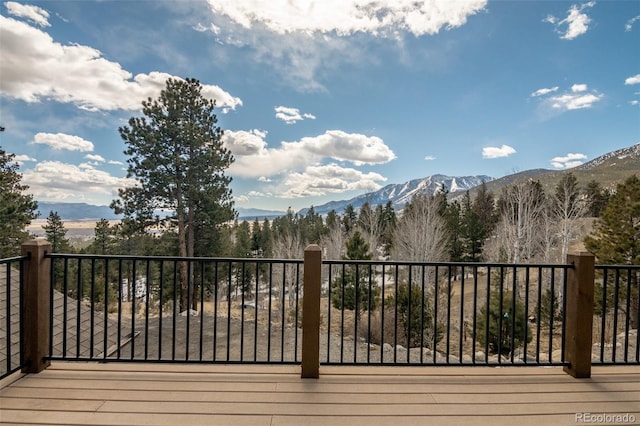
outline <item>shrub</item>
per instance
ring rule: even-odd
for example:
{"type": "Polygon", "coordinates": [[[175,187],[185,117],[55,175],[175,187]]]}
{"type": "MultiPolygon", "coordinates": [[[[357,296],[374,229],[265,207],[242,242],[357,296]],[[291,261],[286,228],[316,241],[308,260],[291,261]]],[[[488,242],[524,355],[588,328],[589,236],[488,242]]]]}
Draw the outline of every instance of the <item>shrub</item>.
{"type": "Polygon", "coordinates": [[[488,314],[486,307],[481,308],[477,320],[477,339],[483,345],[487,345],[489,349],[492,353],[496,353],[507,354],[524,343],[525,339],[528,344],[532,339],[524,304],[521,300],[515,299],[515,313],[514,310],[514,300],[511,292],[503,292],[501,301],[500,293],[496,292],[491,296],[488,314]],[[488,341],[487,338],[487,324],[488,326],[488,341]]]}
{"type": "Polygon", "coordinates": [[[409,347],[429,347],[433,346],[434,336],[434,327],[436,335],[436,344],[442,339],[443,333],[443,326],[440,324],[434,325],[432,306],[427,295],[423,293],[421,287],[415,284],[411,285],[405,283],[398,285],[396,296],[389,296],[385,301],[385,315],[393,319],[397,310],[396,331],[398,344],[406,345],[408,343],[409,347]]]}
{"type": "Polygon", "coordinates": [[[380,300],[380,288],[370,282],[368,273],[359,274],[356,280],[356,273],[348,266],[344,273],[333,280],[331,284],[331,302],[334,308],[338,309],[357,310],[356,314],[359,316],[364,311],[373,310],[378,307],[380,300]]]}

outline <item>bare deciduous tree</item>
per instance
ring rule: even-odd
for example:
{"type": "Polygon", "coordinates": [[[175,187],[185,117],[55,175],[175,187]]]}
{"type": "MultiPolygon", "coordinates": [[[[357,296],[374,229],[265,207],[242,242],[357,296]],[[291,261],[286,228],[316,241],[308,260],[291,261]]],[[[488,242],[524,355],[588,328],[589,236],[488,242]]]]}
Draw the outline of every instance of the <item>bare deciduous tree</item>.
{"type": "MultiPolygon", "coordinates": [[[[288,229],[275,237],[272,247],[272,251],[274,258],[281,259],[302,259],[304,255],[304,242],[298,230],[288,229]]],[[[285,296],[288,295],[290,306],[295,300],[296,265],[288,264],[278,271],[274,271],[274,281],[281,283],[280,296],[280,301],[284,304],[285,296]]]]}
{"type": "Polygon", "coordinates": [[[415,197],[405,207],[394,234],[393,258],[397,260],[410,261],[441,261],[447,258],[447,230],[445,220],[441,214],[442,208],[440,199],[422,194],[415,197]]]}
{"type": "Polygon", "coordinates": [[[586,214],[589,208],[589,205],[585,198],[581,196],[577,186],[577,179],[573,174],[569,173],[563,177],[556,187],[552,200],[553,215],[558,225],[558,233],[561,249],[561,254],[560,261],[565,261],[572,240],[578,231],[578,220],[586,214]]]}
{"type": "Polygon", "coordinates": [[[365,203],[361,208],[357,226],[368,245],[375,259],[380,255],[379,248],[384,230],[382,221],[380,215],[382,211],[381,209],[372,209],[368,203],[365,203]]]}
{"type": "Polygon", "coordinates": [[[499,221],[495,238],[492,244],[497,244],[499,248],[491,250],[493,255],[498,254],[504,258],[492,260],[505,260],[510,263],[520,263],[531,260],[539,243],[540,235],[539,231],[540,221],[544,213],[544,194],[539,182],[529,181],[529,182],[516,184],[504,189],[498,202],[499,210],[499,221]]]}

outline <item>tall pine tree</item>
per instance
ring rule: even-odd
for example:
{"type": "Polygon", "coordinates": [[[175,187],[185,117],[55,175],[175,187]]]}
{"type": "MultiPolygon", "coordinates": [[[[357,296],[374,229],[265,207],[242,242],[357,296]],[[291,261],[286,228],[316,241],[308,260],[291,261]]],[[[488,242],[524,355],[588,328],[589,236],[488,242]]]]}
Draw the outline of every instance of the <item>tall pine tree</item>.
{"type": "MultiPolygon", "coordinates": [[[[141,229],[160,223],[177,230],[179,257],[191,257],[196,255],[196,236],[204,229],[217,227],[235,217],[229,185],[232,179],[224,173],[233,161],[233,157],[223,144],[221,138],[223,133],[214,114],[215,102],[203,96],[201,83],[194,79],[185,80],[169,78],[158,99],[142,101],[142,117],[132,117],[127,125],[118,129],[127,146],[125,154],[129,155],[127,177],[137,180],[137,185],[119,191],[120,199],[113,202],[112,207],[127,218],[135,221],[141,229]],[[165,220],[154,216],[155,210],[163,210],[171,213],[165,220]]],[[[194,310],[197,306],[185,261],[179,264],[180,274],[180,310],[187,310],[187,301],[192,300],[194,310]]]]}

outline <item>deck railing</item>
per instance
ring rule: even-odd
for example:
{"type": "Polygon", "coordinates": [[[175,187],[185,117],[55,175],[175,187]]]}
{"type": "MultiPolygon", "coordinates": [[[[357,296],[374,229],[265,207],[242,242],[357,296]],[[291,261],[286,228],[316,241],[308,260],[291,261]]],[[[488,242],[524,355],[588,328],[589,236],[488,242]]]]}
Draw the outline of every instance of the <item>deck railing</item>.
{"type": "Polygon", "coordinates": [[[274,363],[292,364],[300,362],[299,329],[302,260],[192,258],[49,254],[52,264],[51,308],[52,316],[50,327],[52,337],[49,350],[51,360],[175,362],[274,363]]]}
{"type": "Polygon", "coordinates": [[[302,377],[317,377],[320,364],[372,365],[521,366],[541,365],[562,366],[575,377],[588,377],[591,365],[640,364],[638,333],[638,266],[594,266],[592,254],[569,255],[566,264],[533,264],[401,262],[322,260],[320,247],[310,245],[303,260],[152,257],[51,254],[49,244],[40,240],[23,245],[24,257],[4,260],[6,283],[20,281],[25,291],[18,291],[23,314],[16,322],[15,291],[8,289],[0,303],[7,308],[1,332],[9,355],[3,365],[2,376],[18,370],[37,373],[52,360],[152,362],[302,364],[302,377]]]}
{"type": "Polygon", "coordinates": [[[25,365],[24,353],[21,348],[23,334],[22,323],[22,313],[20,308],[23,304],[23,289],[22,285],[23,267],[26,257],[14,257],[0,260],[0,298],[0,378],[22,369],[25,365]]]}
{"type": "Polygon", "coordinates": [[[328,307],[322,312],[331,332],[326,333],[326,363],[331,364],[484,365],[566,365],[564,354],[565,325],[563,317],[567,278],[571,265],[427,262],[325,261],[326,271],[324,285],[328,307]]]}
{"type": "Polygon", "coordinates": [[[593,344],[594,352],[593,363],[601,365],[630,364],[638,364],[640,359],[640,336],[638,332],[638,325],[640,321],[640,300],[638,291],[640,287],[640,265],[596,265],[595,270],[595,293],[594,338],[593,344]]]}

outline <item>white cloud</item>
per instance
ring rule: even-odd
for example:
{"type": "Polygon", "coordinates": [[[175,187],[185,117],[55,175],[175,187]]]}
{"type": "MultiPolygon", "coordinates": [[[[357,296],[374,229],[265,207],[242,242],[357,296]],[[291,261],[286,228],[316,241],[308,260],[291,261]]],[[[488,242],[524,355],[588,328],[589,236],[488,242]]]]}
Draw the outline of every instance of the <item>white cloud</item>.
{"type": "Polygon", "coordinates": [[[553,24],[556,28],[556,32],[561,33],[560,39],[572,40],[584,34],[588,31],[591,20],[587,14],[583,12],[585,9],[593,7],[597,3],[594,1],[593,1],[579,5],[573,5],[569,8],[567,17],[561,20],[551,15],[547,16],[544,21],[553,24]]]}
{"type": "Polygon", "coordinates": [[[629,20],[625,25],[625,31],[629,32],[630,31],[632,30],[633,25],[636,21],[640,20],[640,15],[637,16],[629,20]]]}
{"type": "Polygon", "coordinates": [[[552,166],[557,169],[567,169],[579,166],[579,165],[583,164],[587,157],[586,155],[579,153],[570,153],[563,157],[555,157],[550,161],[552,166]]]}
{"type": "Polygon", "coordinates": [[[436,157],[432,155],[426,155],[424,159],[428,161],[432,161],[436,159],[436,157]]]}
{"type": "MultiPolygon", "coordinates": [[[[573,84],[569,91],[565,91],[564,93],[546,97],[543,99],[541,104],[547,111],[551,111],[555,113],[573,110],[590,108],[596,103],[603,99],[604,95],[592,90],[588,92],[588,84],[573,84]]],[[[552,89],[541,89],[533,93],[532,96],[542,97],[553,92],[557,92],[559,88],[555,87],[552,89]]]]}
{"type": "Polygon", "coordinates": [[[14,160],[14,161],[20,165],[21,165],[26,162],[34,162],[38,161],[34,158],[27,155],[15,155],[14,160]]]}
{"type": "Polygon", "coordinates": [[[633,106],[639,105],[640,103],[640,101],[636,100],[633,100],[629,101],[629,104],[633,106]]]}
{"type": "Polygon", "coordinates": [[[504,144],[500,147],[487,147],[483,148],[482,153],[483,158],[488,159],[493,159],[497,158],[506,157],[516,153],[516,149],[504,144]]]}
{"type": "Polygon", "coordinates": [[[558,91],[559,87],[557,86],[555,86],[551,88],[543,88],[539,89],[531,94],[532,97],[536,97],[546,95],[550,93],[558,91]]]}
{"type": "Polygon", "coordinates": [[[593,94],[574,95],[570,94],[563,94],[565,95],[555,96],[550,99],[552,108],[560,110],[573,110],[591,108],[594,104],[602,99],[603,95],[593,94]]]}
{"type": "Polygon", "coordinates": [[[210,7],[214,14],[224,16],[243,27],[248,29],[259,25],[277,34],[298,33],[334,33],[343,36],[359,33],[368,33],[378,36],[383,36],[399,31],[407,31],[416,36],[438,33],[442,28],[449,29],[462,26],[467,22],[467,18],[483,10],[488,0],[467,0],[463,1],[435,0],[424,2],[418,2],[411,0],[382,0],[378,1],[342,0],[277,1],[269,0],[209,0],[210,7]]]}
{"type": "Polygon", "coordinates": [[[315,120],[317,118],[313,115],[307,113],[301,114],[299,108],[293,108],[281,106],[275,107],[276,117],[281,120],[288,124],[293,124],[298,121],[306,119],[311,119],[315,120]]]}
{"type": "Polygon", "coordinates": [[[587,85],[585,84],[575,84],[571,86],[571,91],[575,93],[583,92],[587,90],[587,85]]]}
{"type": "MultiPolygon", "coordinates": [[[[158,72],[142,73],[134,76],[122,68],[120,64],[105,59],[99,51],[91,47],[75,44],[64,45],[53,40],[49,34],[24,22],[9,18],[0,15],[0,56],[2,60],[0,64],[0,94],[28,102],[38,102],[44,99],[51,99],[59,102],[75,104],[80,108],[92,111],[103,110],[138,110],[141,106],[141,101],[149,97],[156,98],[164,87],[166,79],[170,77],[179,78],[169,74],[158,72]]],[[[203,84],[203,95],[216,101],[223,111],[242,105],[242,100],[229,94],[218,86],[203,84]]]]}
{"type": "Polygon", "coordinates": [[[637,74],[637,75],[629,77],[626,79],[625,80],[625,85],[629,85],[640,84],[640,74],[637,74]]]}
{"type": "Polygon", "coordinates": [[[247,195],[250,197],[269,197],[274,195],[268,192],[263,192],[252,190],[253,191],[249,191],[247,195]]]}
{"type": "MultiPolygon", "coordinates": [[[[385,163],[394,159],[395,155],[383,142],[380,138],[332,130],[315,137],[306,137],[296,142],[282,142],[279,148],[268,148],[264,139],[266,132],[254,131],[225,132],[224,143],[236,156],[236,161],[231,165],[229,173],[236,176],[258,178],[258,182],[271,183],[278,196],[293,198],[324,195],[352,190],[364,190],[369,191],[379,189],[379,182],[387,179],[375,172],[365,173],[353,168],[347,168],[334,163],[323,165],[324,159],[329,159],[349,162],[357,166],[368,164],[376,164],[385,163]]],[[[252,196],[266,196],[264,192],[255,192],[252,196]]]]}
{"type": "Polygon", "coordinates": [[[353,190],[358,190],[371,191],[379,189],[381,186],[378,182],[386,181],[386,178],[377,173],[370,172],[364,173],[358,170],[351,168],[345,168],[335,164],[329,164],[321,166],[310,166],[300,173],[292,173],[285,179],[284,185],[288,189],[281,195],[285,198],[296,198],[316,196],[321,196],[332,193],[338,193],[353,190]]]}
{"type": "Polygon", "coordinates": [[[26,170],[23,174],[23,182],[30,187],[29,192],[33,194],[37,200],[72,200],[79,201],[83,200],[87,202],[102,204],[105,198],[112,198],[117,196],[117,189],[122,187],[135,185],[134,180],[112,176],[106,172],[98,170],[87,164],[83,164],[79,166],[55,161],[45,161],[36,165],[34,169],[26,170]],[[79,192],[77,188],[84,189],[79,192]]]}
{"type": "Polygon", "coordinates": [[[323,134],[312,137],[305,137],[295,142],[282,142],[279,148],[268,148],[264,139],[265,133],[257,134],[253,131],[225,132],[223,139],[224,143],[236,157],[236,161],[230,166],[230,173],[245,177],[268,177],[294,171],[299,171],[308,166],[317,164],[327,158],[340,161],[346,161],[358,166],[369,164],[384,164],[396,158],[392,150],[378,137],[352,133],[348,133],[338,130],[329,130],[323,134]]]}
{"type": "Polygon", "coordinates": [[[91,154],[87,154],[86,156],[85,154],[85,158],[89,160],[94,161],[97,163],[104,163],[105,161],[105,160],[102,156],[98,155],[91,154]]]}
{"type": "Polygon", "coordinates": [[[265,151],[267,144],[264,139],[268,133],[255,129],[248,131],[234,131],[226,130],[223,135],[222,140],[226,147],[236,156],[246,156],[257,155],[265,151]]]}
{"type": "MultiPolygon", "coordinates": [[[[317,70],[336,70],[346,64],[362,67],[368,64],[376,64],[379,58],[372,53],[370,42],[375,39],[402,55],[401,41],[406,35],[416,36],[436,33],[443,29],[447,30],[464,25],[469,17],[484,10],[488,0],[467,0],[463,1],[433,0],[426,2],[416,2],[411,0],[309,0],[304,1],[268,0],[209,0],[212,24],[210,31],[217,43],[223,47],[240,48],[252,55],[254,61],[266,64],[282,76],[283,82],[301,92],[315,92],[327,90],[322,81],[325,74],[317,70]]],[[[438,63],[446,62],[446,55],[438,49],[438,63]]],[[[414,50],[409,55],[416,57],[422,53],[414,50]]],[[[433,54],[429,57],[431,65],[435,63],[433,54]]],[[[209,28],[207,23],[198,29],[209,28]]]]}
{"type": "Polygon", "coordinates": [[[94,150],[94,146],[92,142],[86,140],[80,137],[61,133],[54,134],[48,133],[39,133],[35,135],[32,143],[37,144],[41,144],[49,146],[54,149],[59,150],[64,150],[86,152],[90,152],[94,150]]]}
{"type": "MultiPolygon", "coordinates": [[[[392,150],[378,137],[346,132],[338,130],[328,130],[324,134],[314,137],[303,137],[299,143],[305,150],[314,154],[332,158],[338,160],[351,162],[357,166],[367,164],[381,164],[386,163],[396,158],[392,150]]],[[[289,145],[286,141],[283,145],[289,145]]]]}
{"type": "Polygon", "coordinates": [[[113,160],[109,160],[107,163],[107,164],[114,165],[123,165],[124,163],[120,161],[113,160]]]}
{"type": "Polygon", "coordinates": [[[45,10],[39,7],[31,5],[26,5],[18,3],[12,1],[4,2],[8,13],[14,16],[25,18],[31,21],[37,25],[43,27],[49,27],[50,25],[48,21],[49,13],[45,10]]]}

